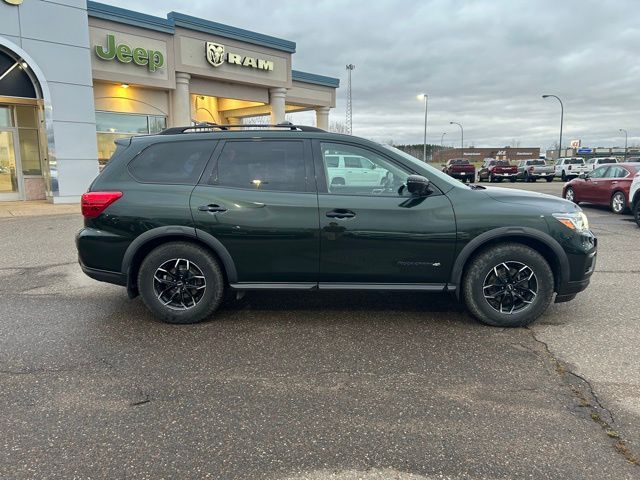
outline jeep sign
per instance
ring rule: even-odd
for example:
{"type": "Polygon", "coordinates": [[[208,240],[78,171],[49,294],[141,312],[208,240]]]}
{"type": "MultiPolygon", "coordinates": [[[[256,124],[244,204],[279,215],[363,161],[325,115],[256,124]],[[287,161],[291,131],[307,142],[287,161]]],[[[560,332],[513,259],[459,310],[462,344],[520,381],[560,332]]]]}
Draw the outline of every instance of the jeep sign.
{"type": "Polygon", "coordinates": [[[122,63],[133,63],[139,66],[146,66],[150,72],[154,72],[164,66],[164,57],[161,51],[146,49],[139,47],[133,48],[126,44],[122,43],[116,45],[115,36],[110,33],[107,37],[107,46],[96,45],[95,50],[97,56],[104,60],[111,60],[116,59],[122,63]]]}

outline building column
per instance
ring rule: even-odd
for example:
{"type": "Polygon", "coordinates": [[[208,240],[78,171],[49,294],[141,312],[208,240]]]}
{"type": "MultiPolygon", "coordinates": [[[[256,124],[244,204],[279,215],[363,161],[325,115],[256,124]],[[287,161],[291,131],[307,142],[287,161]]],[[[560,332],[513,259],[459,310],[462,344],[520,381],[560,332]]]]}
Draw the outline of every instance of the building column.
{"type": "Polygon", "coordinates": [[[271,123],[276,124],[281,123],[285,121],[285,108],[286,92],[286,88],[271,88],[269,91],[270,95],[271,117],[271,123]]]}
{"type": "Polygon", "coordinates": [[[317,107],[316,110],[316,124],[317,128],[328,131],[329,129],[329,117],[330,107],[317,107]]]}
{"type": "Polygon", "coordinates": [[[240,119],[236,117],[226,117],[227,124],[230,125],[240,125],[241,123],[240,119]]]}
{"type": "Polygon", "coordinates": [[[189,88],[191,75],[183,72],[176,72],[176,88],[173,94],[173,99],[172,126],[187,126],[191,125],[191,110],[190,93],[189,88]]]}

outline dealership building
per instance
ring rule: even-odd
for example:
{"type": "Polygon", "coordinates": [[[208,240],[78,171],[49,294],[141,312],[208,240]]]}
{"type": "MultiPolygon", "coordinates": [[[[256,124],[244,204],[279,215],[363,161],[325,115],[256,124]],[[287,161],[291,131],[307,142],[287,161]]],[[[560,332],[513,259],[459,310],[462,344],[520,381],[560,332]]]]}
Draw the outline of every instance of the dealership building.
{"type": "Polygon", "coordinates": [[[155,133],[169,126],[189,125],[193,122],[212,122],[222,124],[239,124],[246,118],[269,115],[272,123],[281,123],[289,112],[314,111],[318,128],[328,129],[329,110],[334,106],[339,79],[292,69],[292,58],[297,49],[294,42],[174,12],[162,18],[85,0],[0,0],[0,201],[46,199],[56,203],[76,202],[114,150],[114,139],[133,135],[155,133]]]}

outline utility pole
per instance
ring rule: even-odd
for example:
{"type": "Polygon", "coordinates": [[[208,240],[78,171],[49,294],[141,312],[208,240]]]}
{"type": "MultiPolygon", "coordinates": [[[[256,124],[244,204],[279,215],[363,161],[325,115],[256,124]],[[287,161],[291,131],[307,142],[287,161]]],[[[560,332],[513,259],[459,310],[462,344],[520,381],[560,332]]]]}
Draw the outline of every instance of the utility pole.
{"type": "Polygon", "coordinates": [[[628,143],[628,134],[627,130],[623,129],[619,129],[620,132],[625,134],[625,147],[624,160],[626,163],[627,159],[628,143]]]}
{"type": "Polygon", "coordinates": [[[352,72],[355,68],[355,65],[351,64],[346,65],[346,69],[348,72],[347,95],[346,118],[346,127],[348,135],[352,135],[352,72]]]}
{"type": "Polygon", "coordinates": [[[562,155],[561,156],[562,148],[562,142],[563,122],[563,118],[564,112],[563,103],[561,99],[558,97],[559,96],[546,94],[541,96],[543,99],[550,98],[554,98],[558,100],[560,104],[561,108],[560,132],[560,136],[558,150],[558,157],[559,159],[562,155]]]}

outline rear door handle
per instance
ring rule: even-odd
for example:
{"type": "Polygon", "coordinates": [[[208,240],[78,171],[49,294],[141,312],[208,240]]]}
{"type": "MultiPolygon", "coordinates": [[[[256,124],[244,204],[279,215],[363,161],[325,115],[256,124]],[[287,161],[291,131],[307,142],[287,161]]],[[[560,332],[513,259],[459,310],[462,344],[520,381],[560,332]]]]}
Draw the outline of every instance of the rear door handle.
{"type": "Polygon", "coordinates": [[[222,213],[227,211],[227,209],[223,206],[216,204],[209,204],[207,205],[202,205],[198,207],[199,212],[200,211],[212,213],[222,213]]]}
{"type": "Polygon", "coordinates": [[[352,211],[347,209],[335,209],[326,213],[326,217],[330,218],[345,219],[352,218],[356,216],[355,212],[352,211]]]}

